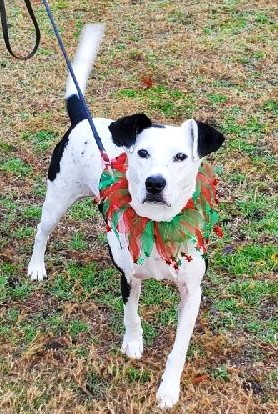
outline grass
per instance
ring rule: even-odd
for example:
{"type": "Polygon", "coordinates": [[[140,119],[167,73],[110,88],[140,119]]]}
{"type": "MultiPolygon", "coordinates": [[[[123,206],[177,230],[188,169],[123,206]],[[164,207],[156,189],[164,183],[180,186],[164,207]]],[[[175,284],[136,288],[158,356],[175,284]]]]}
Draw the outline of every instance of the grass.
{"type": "Polygon", "coordinates": [[[51,131],[43,130],[35,133],[32,133],[24,132],[22,136],[22,139],[28,141],[32,144],[35,151],[41,153],[43,153],[49,149],[51,145],[53,146],[54,143],[56,138],[56,134],[51,131]]]}
{"type": "MultiPolygon", "coordinates": [[[[185,114],[190,113],[194,110],[194,97],[187,94],[183,93],[178,90],[172,90],[164,86],[154,86],[144,89],[127,89],[119,90],[115,95],[116,97],[125,98],[128,102],[134,100],[138,102],[143,101],[147,106],[150,111],[155,111],[160,113],[169,118],[175,117],[179,117],[185,114]]],[[[150,79],[149,82],[153,82],[150,79]]]]}
{"type": "Polygon", "coordinates": [[[12,174],[18,177],[26,176],[31,172],[32,168],[21,160],[20,158],[10,158],[1,163],[0,169],[3,173],[12,174]]]}
{"type": "MultiPolygon", "coordinates": [[[[275,2],[227,0],[213,4],[207,1],[189,3],[155,0],[144,2],[117,0],[89,2],[53,0],[51,5],[70,55],[74,53],[78,36],[85,21],[106,21],[106,34],[93,75],[89,81],[87,99],[95,116],[118,118],[128,113],[145,112],[156,122],[175,124],[192,117],[210,123],[223,131],[227,138],[225,145],[212,159],[220,168],[220,214],[225,237],[213,241],[209,249],[209,269],[203,284],[203,299],[183,375],[181,401],[170,413],[210,413],[264,414],[277,411],[275,397],[277,378],[275,367],[277,349],[276,284],[277,260],[277,179],[276,170],[278,149],[275,139],[275,123],[278,109],[275,91],[275,2]]],[[[68,123],[63,101],[66,70],[43,7],[35,2],[34,6],[43,34],[43,41],[36,57],[24,63],[12,60],[1,45],[1,119],[0,160],[1,182],[0,209],[0,412],[4,414],[60,413],[130,413],[159,414],[155,401],[155,392],[174,339],[179,297],[174,286],[150,280],[144,282],[140,303],[145,346],[143,360],[133,362],[120,353],[123,330],[123,307],[120,292],[120,278],[109,259],[102,220],[91,199],[81,200],[71,208],[50,239],[46,261],[49,279],[37,285],[27,279],[26,270],[45,192],[46,174],[52,149],[66,130],[68,123]]],[[[20,1],[16,0],[8,10],[13,47],[23,52],[29,49],[31,42],[29,20],[20,1]]]]}

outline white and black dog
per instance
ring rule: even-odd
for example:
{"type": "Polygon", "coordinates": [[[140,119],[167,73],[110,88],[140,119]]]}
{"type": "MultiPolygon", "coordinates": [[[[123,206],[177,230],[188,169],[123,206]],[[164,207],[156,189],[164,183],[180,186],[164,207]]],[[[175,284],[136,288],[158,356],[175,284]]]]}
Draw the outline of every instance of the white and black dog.
{"type": "MultiPolygon", "coordinates": [[[[126,151],[128,162],[127,174],[128,186],[131,197],[131,205],[139,216],[146,217],[156,222],[169,221],[179,213],[193,194],[196,184],[196,177],[203,157],[219,148],[224,140],[224,136],[209,125],[190,119],[178,126],[159,125],[154,123],[145,114],[134,114],[114,121],[110,119],[94,118],[96,129],[111,160],[126,151]]],[[[161,408],[171,407],[178,401],[180,390],[180,380],[190,339],[193,331],[201,300],[201,281],[206,269],[206,264],[200,252],[190,242],[187,249],[193,259],[190,263],[182,258],[181,266],[177,269],[167,264],[154,248],[150,256],[141,264],[134,263],[130,254],[125,236],[120,234],[121,244],[113,231],[109,231],[107,237],[113,261],[122,273],[121,285],[124,304],[124,316],[125,332],[121,350],[130,358],[140,358],[143,351],[143,343],[141,321],[138,315],[138,303],[142,280],[151,277],[157,280],[167,279],[175,282],[179,290],[181,299],[176,337],[173,348],[168,357],[165,371],[157,393],[157,400],[161,408]]],[[[103,163],[84,110],[79,100],[75,87],[70,76],[67,81],[66,100],[71,126],[63,138],[54,149],[48,173],[48,185],[46,197],[43,207],[41,221],[38,226],[32,255],[28,268],[28,273],[32,280],[42,280],[46,275],[44,256],[48,237],[58,223],[61,217],[74,202],[82,197],[99,195],[99,182],[103,169],[103,163]]],[[[103,34],[103,25],[87,25],[83,31],[76,56],[73,63],[73,68],[83,93],[103,34]]]]}

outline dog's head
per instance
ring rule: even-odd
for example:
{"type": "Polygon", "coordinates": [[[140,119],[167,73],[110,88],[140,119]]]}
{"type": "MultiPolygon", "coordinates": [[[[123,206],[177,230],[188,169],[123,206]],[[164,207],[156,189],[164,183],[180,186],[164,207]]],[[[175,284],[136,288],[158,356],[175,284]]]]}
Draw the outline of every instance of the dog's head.
{"type": "Polygon", "coordinates": [[[128,155],[128,165],[127,176],[129,189],[131,196],[131,205],[140,216],[144,216],[156,221],[167,221],[179,213],[193,193],[196,185],[196,178],[202,158],[212,152],[217,151],[224,141],[223,135],[215,129],[207,124],[190,119],[186,121],[179,127],[154,124],[145,114],[135,114],[117,120],[109,126],[113,142],[118,146],[122,146],[128,155]]]}

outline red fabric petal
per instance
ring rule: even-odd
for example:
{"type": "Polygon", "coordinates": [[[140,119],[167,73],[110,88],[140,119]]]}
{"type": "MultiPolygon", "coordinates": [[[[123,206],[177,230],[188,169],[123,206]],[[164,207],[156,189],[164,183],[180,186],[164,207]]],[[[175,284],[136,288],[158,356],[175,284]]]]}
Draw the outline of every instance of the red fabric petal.
{"type": "Polygon", "coordinates": [[[191,199],[189,199],[184,209],[182,210],[187,209],[195,209],[195,205],[193,200],[191,199]]]}
{"type": "Polygon", "coordinates": [[[140,256],[141,252],[141,236],[147,223],[150,220],[144,217],[137,216],[136,212],[130,207],[123,212],[122,219],[119,223],[118,228],[119,232],[127,234],[129,243],[128,247],[131,254],[133,258],[134,262],[137,262],[140,256]]]}
{"type": "Polygon", "coordinates": [[[221,227],[219,226],[215,226],[213,229],[213,230],[216,234],[218,237],[222,238],[224,234],[224,233],[221,227]]]}
{"type": "Polygon", "coordinates": [[[162,237],[161,233],[159,229],[159,222],[154,222],[154,233],[155,245],[158,252],[161,257],[165,260],[167,264],[175,264],[175,261],[173,257],[173,247],[172,249],[169,243],[165,243],[162,237]]]}
{"type": "Polygon", "coordinates": [[[111,196],[112,195],[118,190],[121,189],[126,190],[128,184],[126,178],[122,178],[110,186],[106,188],[101,191],[101,197],[104,199],[111,196]]]}
{"type": "Polygon", "coordinates": [[[125,173],[127,169],[127,155],[126,153],[122,153],[121,155],[113,159],[111,162],[112,169],[114,169],[120,172],[125,173]]]}

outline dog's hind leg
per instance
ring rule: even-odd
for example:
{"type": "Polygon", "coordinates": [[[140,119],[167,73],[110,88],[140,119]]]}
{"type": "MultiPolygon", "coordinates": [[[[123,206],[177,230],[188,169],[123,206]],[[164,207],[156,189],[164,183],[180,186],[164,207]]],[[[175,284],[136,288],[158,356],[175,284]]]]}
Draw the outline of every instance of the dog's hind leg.
{"type": "Polygon", "coordinates": [[[48,237],[57,225],[60,219],[74,202],[83,195],[83,193],[72,188],[70,190],[64,191],[59,187],[55,181],[53,182],[49,182],[46,196],[42,211],[41,220],[37,227],[37,231],[33,248],[33,252],[28,267],[28,274],[32,280],[41,280],[47,276],[45,267],[44,258],[48,237]]]}
{"type": "Polygon", "coordinates": [[[125,333],[121,350],[129,357],[138,359],[142,357],[141,356],[143,351],[143,337],[142,335],[143,331],[141,325],[141,319],[138,314],[138,304],[141,291],[141,280],[133,278],[132,279],[129,285],[126,280],[124,275],[122,275],[122,292],[124,303],[124,317],[125,333]]]}

